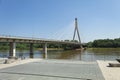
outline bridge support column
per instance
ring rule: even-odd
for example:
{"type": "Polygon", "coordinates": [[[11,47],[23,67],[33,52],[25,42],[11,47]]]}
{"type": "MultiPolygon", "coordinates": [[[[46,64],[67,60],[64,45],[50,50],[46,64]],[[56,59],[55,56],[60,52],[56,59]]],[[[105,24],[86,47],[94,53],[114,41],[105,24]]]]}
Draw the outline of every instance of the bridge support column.
{"type": "Polygon", "coordinates": [[[9,56],[14,57],[16,56],[16,43],[14,42],[10,42],[9,45],[9,56]]]}
{"type": "Polygon", "coordinates": [[[43,52],[45,55],[45,59],[47,59],[47,43],[45,43],[43,47],[43,52]]]}
{"type": "Polygon", "coordinates": [[[33,43],[30,43],[30,58],[33,58],[33,43]]]}

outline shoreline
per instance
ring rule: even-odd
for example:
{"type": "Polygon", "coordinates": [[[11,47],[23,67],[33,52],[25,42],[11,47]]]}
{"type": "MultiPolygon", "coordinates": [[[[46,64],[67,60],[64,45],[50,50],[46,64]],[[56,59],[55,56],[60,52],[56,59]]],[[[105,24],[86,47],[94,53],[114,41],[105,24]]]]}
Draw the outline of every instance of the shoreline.
{"type": "MultiPolygon", "coordinates": [[[[55,64],[64,64],[62,63],[70,65],[69,64],[79,65],[78,64],[80,65],[87,64],[92,64],[97,63],[98,66],[105,80],[120,80],[120,73],[119,75],[120,71],[120,67],[107,67],[108,65],[108,63],[117,63],[117,61],[108,61],[98,60],[93,62],[89,61],[91,62],[84,61],[80,61],[68,60],[61,60],[53,59],[49,60],[48,58],[48,60],[44,59],[40,59],[38,58],[34,59],[26,58],[28,59],[20,60],[16,60],[15,62],[8,64],[0,64],[0,69],[8,68],[11,67],[20,65],[29,63],[36,62],[52,64],[54,63],[55,64]]],[[[0,58],[0,60],[5,59],[7,58],[0,58]]]]}
{"type": "Polygon", "coordinates": [[[116,61],[109,61],[97,60],[97,62],[99,66],[99,68],[100,68],[103,75],[105,79],[106,80],[120,80],[120,73],[119,75],[120,71],[120,67],[108,67],[109,64],[107,63],[119,63],[116,61]]]}
{"type": "Polygon", "coordinates": [[[37,61],[44,60],[42,59],[37,59],[39,58],[33,59],[27,58],[23,60],[19,59],[14,61],[14,62],[7,64],[2,63],[4,64],[0,64],[0,69],[2,69],[15,66],[24,64],[37,61]]]}
{"type": "MultiPolygon", "coordinates": [[[[65,50],[62,48],[47,48],[47,50],[65,50]]],[[[43,48],[34,48],[34,50],[41,50],[42,52],[43,48]]],[[[5,52],[10,50],[7,50],[9,49],[5,50],[0,50],[1,51],[5,52]]],[[[25,51],[20,49],[19,49],[15,49],[19,51],[25,51]]],[[[28,50],[30,49],[26,49],[24,50],[28,50]]]]}
{"type": "MultiPolygon", "coordinates": [[[[47,50],[65,50],[62,48],[47,48],[47,50]]],[[[43,48],[37,48],[34,50],[43,50],[43,48]]]]}

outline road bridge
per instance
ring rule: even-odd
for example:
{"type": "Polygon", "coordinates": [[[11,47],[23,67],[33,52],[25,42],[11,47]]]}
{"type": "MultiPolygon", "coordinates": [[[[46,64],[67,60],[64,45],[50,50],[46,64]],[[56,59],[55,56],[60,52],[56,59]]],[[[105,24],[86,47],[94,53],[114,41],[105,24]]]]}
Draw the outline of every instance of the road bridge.
{"type": "Polygon", "coordinates": [[[76,31],[78,36],[79,42],[75,42],[65,41],[60,40],[46,39],[38,38],[24,37],[9,36],[0,36],[0,42],[8,42],[9,44],[10,49],[9,50],[9,56],[15,57],[16,55],[16,43],[29,43],[30,45],[30,55],[33,55],[33,44],[37,43],[38,44],[44,44],[43,49],[44,53],[47,54],[47,44],[68,44],[74,46],[80,46],[82,48],[80,37],[79,31],[78,28],[77,18],[75,18],[75,28],[73,38],[74,41],[75,37],[76,31]]]}
{"type": "Polygon", "coordinates": [[[30,50],[30,55],[33,55],[33,44],[43,44],[44,45],[43,48],[44,53],[47,54],[47,44],[67,44],[77,46],[82,45],[78,42],[73,42],[58,40],[49,39],[37,38],[23,37],[6,36],[0,36],[0,42],[5,42],[9,43],[9,56],[15,57],[16,55],[16,43],[29,43],[30,44],[30,48],[29,52],[30,50]]]}

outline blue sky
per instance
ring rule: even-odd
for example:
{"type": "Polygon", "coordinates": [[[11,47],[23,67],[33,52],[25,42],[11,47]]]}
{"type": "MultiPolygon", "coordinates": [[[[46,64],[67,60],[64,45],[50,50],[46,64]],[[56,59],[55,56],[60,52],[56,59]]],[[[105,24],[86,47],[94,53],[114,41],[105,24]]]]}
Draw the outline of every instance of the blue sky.
{"type": "Polygon", "coordinates": [[[120,37],[120,0],[0,0],[0,34],[3,35],[11,35],[16,36],[33,37],[43,38],[58,39],[72,39],[74,26],[74,18],[76,17],[78,18],[78,22],[80,34],[82,42],[86,42],[95,40],[96,39],[104,39],[109,38],[111,39],[120,37]]]}

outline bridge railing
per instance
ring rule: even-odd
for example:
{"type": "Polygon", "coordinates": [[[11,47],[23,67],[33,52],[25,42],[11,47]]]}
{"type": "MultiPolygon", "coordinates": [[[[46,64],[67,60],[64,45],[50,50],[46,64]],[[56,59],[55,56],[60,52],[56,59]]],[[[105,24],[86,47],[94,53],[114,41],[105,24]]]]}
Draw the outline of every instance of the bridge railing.
{"type": "Polygon", "coordinates": [[[63,43],[76,44],[80,44],[77,42],[73,42],[60,40],[49,39],[41,38],[29,37],[18,36],[6,35],[0,35],[0,38],[5,38],[14,39],[18,39],[22,40],[20,39],[31,40],[39,40],[49,42],[58,42],[63,43]]]}

